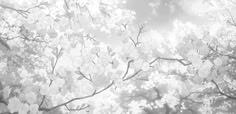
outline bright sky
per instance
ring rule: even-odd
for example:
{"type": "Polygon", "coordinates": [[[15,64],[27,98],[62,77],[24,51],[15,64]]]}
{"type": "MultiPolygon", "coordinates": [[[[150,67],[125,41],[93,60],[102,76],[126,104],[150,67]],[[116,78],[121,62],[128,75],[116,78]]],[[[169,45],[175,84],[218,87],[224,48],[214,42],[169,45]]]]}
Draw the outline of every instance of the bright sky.
{"type": "MultiPolygon", "coordinates": [[[[211,4],[207,4],[207,0],[127,0],[126,6],[125,7],[136,12],[136,17],[135,24],[133,25],[137,26],[137,32],[138,30],[138,25],[140,25],[140,23],[146,23],[145,30],[146,28],[147,33],[140,35],[144,38],[152,38],[156,40],[158,42],[162,42],[164,38],[165,39],[168,39],[172,44],[176,44],[176,40],[174,32],[174,26],[173,21],[178,20],[184,23],[187,22],[198,25],[205,25],[210,24],[212,20],[210,20],[209,16],[203,15],[207,12],[212,10],[211,4]]],[[[109,37],[105,36],[98,36],[100,35],[98,32],[97,36],[109,44],[113,46],[119,47],[120,45],[120,41],[119,37],[113,35],[109,37]]],[[[236,14],[236,8],[235,11],[230,13],[232,13],[232,15],[236,14]]]]}
{"type": "MultiPolygon", "coordinates": [[[[204,0],[127,0],[126,7],[128,9],[132,10],[136,12],[136,16],[135,25],[138,25],[137,26],[141,23],[143,23],[148,22],[146,23],[146,27],[145,29],[149,32],[141,35],[144,37],[149,37],[153,38],[159,42],[163,40],[161,39],[166,39],[173,40],[172,43],[175,43],[175,36],[173,33],[173,27],[174,29],[173,21],[178,20],[182,21],[183,22],[190,22],[194,24],[201,25],[208,23],[209,23],[208,17],[207,19],[206,16],[202,16],[197,12],[203,12],[208,9],[204,6],[204,0]]],[[[119,38],[113,38],[115,37],[113,34],[112,38],[106,38],[103,36],[99,36],[104,40],[110,44],[113,45],[119,46],[119,38]]]]}
{"type": "Polygon", "coordinates": [[[156,29],[162,31],[166,31],[173,28],[172,23],[176,19],[184,21],[189,21],[198,24],[204,24],[208,22],[204,16],[199,16],[196,12],[200,11],[200,7],[204,8],[202,0],[127,0],[127,8],[134,10],[137,14],[137,22],[141,22],[148,21],[148,26],[149,26],[154,29],[156,29]]]}
{"type": "Polygon", "coordinates": [[[175,20],[179,20],[183,22],[190,22],[194,24],[201,25],[208,23],[209,23],[209,19],[204,16],[200,16],[198,12],[200,12],[206,10],[203,4],[203,0],[127,0],[127,8],[132,10],[136,12],[136,18],[137,16],[136,24],[142,23],[146,21],[147,21],[147,26],[146,24],[147,29],[151,32],[146,33],[147,37],[152,37],[159,41],[162,41],[162,39],[177,40],[174,38],[173,31],[173,21],[175,20]]]}

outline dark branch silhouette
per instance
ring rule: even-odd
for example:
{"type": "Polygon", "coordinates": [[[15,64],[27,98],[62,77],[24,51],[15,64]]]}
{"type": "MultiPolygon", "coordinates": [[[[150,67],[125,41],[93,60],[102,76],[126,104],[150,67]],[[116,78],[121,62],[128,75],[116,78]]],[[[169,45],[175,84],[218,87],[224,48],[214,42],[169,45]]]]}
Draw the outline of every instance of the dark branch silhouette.
{"type": "Polygon", "coordinates": [[[211,82],[215,85],[220,95],[227,97],[229,99],[231,99],[236,100],[236,96],[232,96],[225,93],[221,90],[217,83],[213,80],[211,82]]]}

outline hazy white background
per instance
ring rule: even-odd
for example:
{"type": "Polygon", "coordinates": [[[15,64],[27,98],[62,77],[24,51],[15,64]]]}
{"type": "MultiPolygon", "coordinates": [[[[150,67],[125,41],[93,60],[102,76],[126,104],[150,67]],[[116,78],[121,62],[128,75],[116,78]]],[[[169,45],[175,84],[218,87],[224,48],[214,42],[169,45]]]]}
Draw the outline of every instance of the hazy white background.
{"type": "MultiPolygon", "coordinates": [[[[208,11],[205,0],[127,0],[126,6],[125,7],[136,12],[136,16],[135,25],[146,22],[146,28],[145,28],[148,32],[149,33],[142,34],[142,37],[150,38],[150,37],[155,39],[159,42],[163,39],[169,39],[174,41],[175,40],[173,30],[174,26],[173,23],[175,20],[179,20],[183,22],[190,22],[194,24],[201,25],[209,23],[210,21],[204,13],[204,12],[208,11]]],[[[118,38],[109,38],[101,36],[99,37],[106,42],[114,46],[118,46],[119,47],[120,42],[118,38]]]]}

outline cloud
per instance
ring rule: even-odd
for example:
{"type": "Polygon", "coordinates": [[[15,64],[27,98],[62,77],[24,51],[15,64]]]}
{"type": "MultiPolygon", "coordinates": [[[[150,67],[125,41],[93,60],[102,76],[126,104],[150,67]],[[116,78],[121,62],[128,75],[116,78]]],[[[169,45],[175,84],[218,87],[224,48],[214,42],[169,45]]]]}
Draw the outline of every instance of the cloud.
{"type": "Polygon", "coordinates": [[[208,12],[215,11],[219,9],[221,6],[222,8],[224,7],[220,5],[225,5],[219,1],[221,0],[217,1],[203,0],[179,0],[178,4],[180,5],[178,6],[181,6],[183,10],[184,11],[190,15],[195,15],[200,16],[206,14],[208,12]]]}
{"type": "Polygon", "coordinates": [[[150,29],[149,31],[144,34],[143,35],[143,40],[141,41],[146,42],[153,42],[151,43],[154,48],[160,48],[162,44],[168,44],[168,46],[172,48],[176,46],[178,44],[178,40],[175,35],[174,31],[169,31],[161,32],[155,29],[150,29]]]}
{"type": "Polygon", "coordinates": [[[161,0],[157,0],[153,2],[149,2],[148,4],[151,8],[152,12],[153,15],[157,15],[157,13],[156,9],[160,6],[161,2],[161,0]]]}

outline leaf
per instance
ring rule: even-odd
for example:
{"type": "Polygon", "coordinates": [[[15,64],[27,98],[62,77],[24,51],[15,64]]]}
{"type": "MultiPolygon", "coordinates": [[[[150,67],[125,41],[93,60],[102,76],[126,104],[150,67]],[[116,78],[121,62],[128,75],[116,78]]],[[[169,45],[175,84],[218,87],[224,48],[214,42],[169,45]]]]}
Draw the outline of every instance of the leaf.
{"type": "Polygon", "coordinates": [[[180,54],[183,54],[181,55],[188,53],[192,48],[193,50],[193,48],[192,44],[188,43],[181,43],[179,44],[178,45],[177,50],[178,50],[180,54]]]}
{"type": "Polygon", "coordinates": [[[40,89],[40,93],[41,95],[45,95],[49,94],[50,90],[49,86],[46,84],[42,84],[40,89]]]}
{"type": "Polygon", "coordinates": [[[59,87],[63,87],[65,83],[65,80],[60,78],[56,78],[56,80],[54,81],[58,86],[59,87]]]}
{"type": "Polygon", "coordinates": [[[81,67],[82,63],[83,63],[83,59],[80,57],[76,57],[73,59],[73,63],[72,63],[74,67],[78,67],[76,68],[81,67]]]}
{"type": "Polygon", "coordinates": [[[217,66],[221,66],[223,62],[222,61],[219,57],[214,60],[214,64],[217,66]]]}
{"type": "Polygon", "coordinates": [[[37,29],[37,34],[43,38],[44,38],[47,32],[47,30],[45,29],[39,29],[38,31],[37,29]]]}
{"type": "Polygon", "coordinates": [[[29,108],[30,114],[37,114],[39,105],[37,104],[31,104],[29,108]]]}
{"type": "Polygon", "coordinates": [[[109,72],[107,75],[108,78],[109,76],[109,79],[113,81],[118,82],[122,80],[120,76],[120,74],[116,73],[109,72]]]}
{"type": "Polygon", "coordinates": [[[142,66],[142,70],[144,71],[148,71],[150,67],[148,62],[144,62],[142,66]]]}
{"type": "Polygon", "coordinates": [[[56,38],[58,34],[55,30],[56,29],[51,29],[53,28],[47,30],[47,34],[48,34],[50,38],[56,38]]]}
{"type": "Polygon", "coordinates": [[[199,76],[193,76],[195,77],[191,80],[196,84],[201,84],[203,80],[204,79],[199,76]]]}
{"type": "Polygon", "coordinates": [[[193,46],[196,48],[194,49],[199,49],[203,44],[202,40],[198,39],[194,39],[193,44],[193,46]]]}
{"type": "Polygon", "coordinates": [[[94,77],[93,75],[92,82],[95,89],[99,89],[104,87],[108,85],[110,82],[110,80],[104,75],[95,75],[94,77]]]}
{"type": "Polygon", "coordinates": [[[83,103],[80,107],[85,107],[87,105],[83,103]]]}
{"type": "Polygon", "coordinates": [[[59,93],[59,85],[57,83],[53,82],[50,87],[50,94],[54,94],[55,95],[59,93]]]}
{"type": "Polygon", "coordinates": [[[2,80],[1,82],[0,80],[0,93],[3,89],[2,80]]]}
{"type": "Polygon", "coordinates": [[[198,73],[201,78],[206,78],[210,73],[209,69],[206,69],[203,68],[199,69],[198,73]]]}
{"type": "Polygon", "coordinates": [[[54,66],[55,60],[53,56],[51,59],[51,66],[54,66]]]}
{"type": "Polygon", "coordinates": [[[11,88],[8,86],[6,86],[3,90],[3,95],[4,99],[7,99],[9,96],[11,92],[11,88]]]}
{"type": "Polygon", "coordinates": [[[115,57],[112,62],[112,68],[115,69],[119,66],[119,62],[115,57]]]}
{"type": "Polygon", "coordinates": [[[0,112],[1,114],[5,114],[8,110],[7,111],[7,106],[5,104],[1,103],[0,104],[0,112]]]}
{"type": "Polygon", "coordinates": [[[200,57],[194,57],[196,58],[193,57],[191,61],[193,66],[196,68],[200,68],[202,64],[202,61],[200,57]]]}
{"type": "Polygon", "coordinates": [[[206,78],[210,73],[210,71],[213,65],[209,60],[206,60],[199,69],[198,72],[199,76],[202,78],[206,78]]]}
{"type": "Polygon", "coordinates": [[[196,50],[190,50],[187,54],[188,60],[193,63],[191,64],[196,68],[197,68],[201,67],[202,63],[202,61],[196,50]]]}
{"type": "Polygon", "coordinates": [[[96,54],[100,52],[100,47],[93,47],[90,51],[91,54],[96,54]]]}
{"type": "Polygon", "coordinates": [[[143,67],[142,66],[144,62],[142,59],[138,59],[134,61],[133,64],[135,68],[135,69],[139,69],[143,67]]]}
{"type": "Polygon", "coordinates": [[[107,50],[109,54],[112,52],[112,49],[108,46],[107,45],[107,50]]]}
{"type": "Polygon", "coordinates": [[[32,104],[36,102],[37,100],[37,95],[36,97],[35,93],[31,92],[25,95],[26,101],[30,104],[32,104]]]}
{"type": "Polygon", "coordinates": [[[67,75],[66,68],[62,67],[64,66],[59,66],[56,70],[56,71],[59,75],[64,77],[65,76],[67,75]]]}
{"type": "Polygon", "coordinates": [[[30,31],[27,29],[26,29],[24,25],[23,25],[19,27],[20,29],[20,34],[25,38],[29,37],[30,35],[30,31]]]}
{"type": "Polygon", "coordinates": [[[30,109],[29,105],[26,103],[22,103],[20,107],[18,112],[20,113],[18,114],[28,114],[28,112],[30,109]]]}
{"type": "Polygon", "coordinates": [[[203,55],[207,55],[208,54],[210,50],[208,46],[207,45],[203,45],[203,46],[199,48],[199,54],[203,55]]]}
{"type": "Polygon", "coordinates": [[[113,56],[117,53],[113,52],[109,55],[113,56]]]}
{"type": "Polygon", "coordinates": [[[9,99],[9,101],[8,106],[7,106],[10,112],[12,113],[17,112],[21,105],[21,104],[20,100],[16,97],[13,97],[9,99]]]}
{"type": "Polygon", "coordinates": [[[49,6],[50,4],[46,1],[44,2],[40,2],[41,5],[49,6]]]}
{"type": "MultiPolygon", "coordinates": [[[[93,45],[99,45],[100,43],[100,41],[95,40],[93,43],[93,45]]],[[[82,45],[84,42],[81,42],[82,45]]]]}
{"type": "Polygon", "coordinates": [[[105,52],[101,52],[99,55],[99,61],[102,65],[106,66],[107,65],[111,62],[112,62],[112,57],[105,52]]]}

